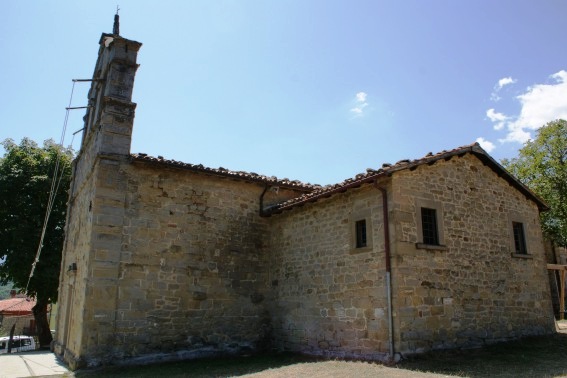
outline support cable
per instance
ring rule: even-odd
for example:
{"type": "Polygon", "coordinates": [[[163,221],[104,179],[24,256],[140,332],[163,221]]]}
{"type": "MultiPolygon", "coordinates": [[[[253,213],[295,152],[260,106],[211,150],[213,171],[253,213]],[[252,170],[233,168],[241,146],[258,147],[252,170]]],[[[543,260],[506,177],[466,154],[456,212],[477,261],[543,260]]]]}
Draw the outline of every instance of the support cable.
{"type": "MultiPolygon", "coordinates": [[[[66,166],[60,169],[60,164],[62,151],[58,148],[57,152],[57,156],[51,185],[50,192],[42,229],[39,243],[36,254],[26,286],[25,291],[27,293],[28,288],[35,271],[36,266],[39,261],[47,228],[47,224],[55,201],[56,194],[59,188],[66,166]]],[[[59,145],[63,148],[63,145],[72,102],[73,94],[76,81],[74,79],[69,101],[69,105],[66,109],[66,114],[65,116],[59,145]]]]}

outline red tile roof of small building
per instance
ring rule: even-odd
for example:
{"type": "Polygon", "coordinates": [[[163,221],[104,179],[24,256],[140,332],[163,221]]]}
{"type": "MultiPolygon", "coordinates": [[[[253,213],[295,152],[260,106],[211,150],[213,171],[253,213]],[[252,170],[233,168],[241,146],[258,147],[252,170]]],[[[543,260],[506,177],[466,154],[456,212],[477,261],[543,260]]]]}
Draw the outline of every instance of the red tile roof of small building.
{"type": "Polygon", "coordinates": [[[18,297],[14,298],[7,299],[3,300],[0,300],[0,315],[10,315],[14,316],[21,315],[28,315],[32,314],[32,308],[36,305],[36,300],[31,298],[25,298],[18,297]]]}

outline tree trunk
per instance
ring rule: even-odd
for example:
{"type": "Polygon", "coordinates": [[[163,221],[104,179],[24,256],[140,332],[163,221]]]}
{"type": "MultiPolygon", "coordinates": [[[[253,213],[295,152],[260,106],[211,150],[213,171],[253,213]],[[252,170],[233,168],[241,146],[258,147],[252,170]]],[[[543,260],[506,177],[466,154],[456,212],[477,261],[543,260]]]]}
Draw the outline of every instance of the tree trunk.
{"type": "Polygon", "coordinates": [[[52,340],[52,337],[47,317],[47,308],[49,304],[49,299],[40,298],[38,295],[36,305],[32,309],[36,324],[37,334],[39,340],[40,348],[49,348],[52,340]]]}

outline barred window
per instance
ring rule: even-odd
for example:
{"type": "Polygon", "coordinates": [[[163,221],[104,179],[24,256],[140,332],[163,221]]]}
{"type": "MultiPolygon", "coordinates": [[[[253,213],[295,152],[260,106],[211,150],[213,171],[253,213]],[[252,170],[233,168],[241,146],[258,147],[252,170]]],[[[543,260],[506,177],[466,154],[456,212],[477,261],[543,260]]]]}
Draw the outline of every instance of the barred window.
{"type": "Polygon", "coordinates": [[[356,248],[362,248],[367,246],[367,239],[366,220],[364,219],[362,220],[356,221],[355,225],[356,233],[356,248]]]}
{"type": "Polygon", "coordinates": [[[421,215],[423,238],[423,243],[430,245],[439,245],[439,236],[438,232],[436,210],[434,209],[421,207],[421,215]]]}

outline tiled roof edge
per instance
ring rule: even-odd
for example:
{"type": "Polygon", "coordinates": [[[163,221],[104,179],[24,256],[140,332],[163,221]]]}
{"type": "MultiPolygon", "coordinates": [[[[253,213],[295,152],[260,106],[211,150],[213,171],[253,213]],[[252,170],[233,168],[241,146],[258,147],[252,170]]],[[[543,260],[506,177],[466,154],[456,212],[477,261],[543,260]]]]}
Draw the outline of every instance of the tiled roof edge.
{"type": "Polygon", "coordinates": [[[266,176],[251,172],[237,171],[232,171],[222,167],[216,168],[205,167],[201,164],[197,165],[164,158],[161,156],[153,157],[143,153],[130,154],[131,159],[141,162],[167,166],[197,172],[220,176],[228,178],[253,182],[261,183],[293,189],[307,192],[311,192],[320,188],[320,185],[308,183],[304,183],[298,180],[291,180],[287,178],[279,179],[274,176],[266,176]]]}
{"type": "Polygon", "coordinates": [[[5,313],[10,312],[27,311],[31,311],[31,309],[36,303],[34,299],[27,297],[22,298],[10,298],[3,301],[9,304],[7,307],[2,307],[0,312],[5,313]]]}
{"type": "Polygon", "coordinates": [[[448,160],[455,156],[463,156],[469,152],[478,158],[484,164],[488,166],[500,177],[504,179],[528,198],[535,202],[541,211],[545,211],[549,209],[543,200],[536,195],[526,186],[513,176],[501,165],[497,162],[477,143],[459,147],[449,151],[445,150],[435,154],[429,153],[421,159],[409,160],[410,159],[401,160],[394,164],[383,164],[381,169],[376,170],[367,168],[367,172],[359,174],[354,177],[337,184],[329,185],[289,200],[271,208],[269,214],[277,214],[295,207],[303,205],[310,202],[315,202],[320,199],[329,197],[337,193],[344,192],[352,188],[357,188],[364,184],[374,182],[380,178],[389,176],[396,172],[407,169],[413,169],[425,164],[433,164],[438,161],[444,159],[448,160]]]}
{"type": "Polygon", "coordinates": [[[471,152],[486,165],[490,167],[497,175],[505,180],[519,191],[527,198],[536,203],[540,211],[548,211],[550,209],[546,202],[536,194],[518,179],[509,172],[499,163],[493,158],[477,143],[471,145],[471,152]]]}

